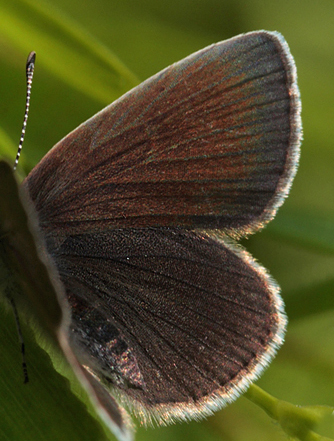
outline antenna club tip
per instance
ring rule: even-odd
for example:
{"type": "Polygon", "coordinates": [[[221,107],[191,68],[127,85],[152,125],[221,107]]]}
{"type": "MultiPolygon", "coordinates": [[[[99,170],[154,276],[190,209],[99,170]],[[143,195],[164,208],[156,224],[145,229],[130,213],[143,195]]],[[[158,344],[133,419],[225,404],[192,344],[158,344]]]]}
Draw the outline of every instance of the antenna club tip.
{"type": "Polygon", "coordinates": [[[30,52],[27,59],[26,65],[27,69],[30,65],[35,63],[36,56],[36,52],[32,51],[33,52],[30,52]]]}

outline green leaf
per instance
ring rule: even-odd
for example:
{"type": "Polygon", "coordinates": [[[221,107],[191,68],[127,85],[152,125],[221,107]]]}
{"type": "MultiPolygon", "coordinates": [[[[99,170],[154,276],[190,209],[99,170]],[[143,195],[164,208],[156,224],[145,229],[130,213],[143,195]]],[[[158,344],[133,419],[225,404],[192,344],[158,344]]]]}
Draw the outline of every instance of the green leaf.
{"type": "MultiPolygon", "coordinates": [[[[108,438],[97,417],[93,417],[87,410],[87,399],[81,389],[81,399],[73,393],[71,384],[75,384],[75,380],[73,374],[70,382],[56,371],[50,357],[37,343],[32,329],[23,323],[21,323],[26,347],[29,382],[24,385],[20,354],[20,347],[12,312],[0,304],[0,343],[1,363],[0,390],[1,403],[0,410],[0,440],[13,440],[40,441],[61,439],[87,441],[93,440],[105,441],[114,437],[108,438]]],[[[44,338],[44,345],[55,354],[53,358],[58,359],[58,366],[64,372],[70,372],[64,361],[49,342],[44,338]]],[[[78,391],[81,387],[77,384],[78,391]]]]}

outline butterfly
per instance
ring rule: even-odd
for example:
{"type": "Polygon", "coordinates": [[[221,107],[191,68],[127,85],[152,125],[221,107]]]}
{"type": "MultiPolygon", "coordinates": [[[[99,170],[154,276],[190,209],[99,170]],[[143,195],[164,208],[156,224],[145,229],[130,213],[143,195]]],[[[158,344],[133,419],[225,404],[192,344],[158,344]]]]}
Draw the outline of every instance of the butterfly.
{"type": "Polygon", "coordinates": [[[258,31],[242,35],[210,46],[170,66],[133,89],[74,130],[51,149],[23,181],[22,189],[29,218],[38,228],[38,248],[52,267],[54,282],[64,294],[70,310],[67,339],[83,374],[104,401],[110,400],[109,410],[118,438],[128,439],[128,424],[123,407],[131,408],[145,423],[154,420],[163,423],[204,417],[236,399],[266,368],[283,341],[287,321],[278,287],[264,269],[235,240],[260,230],[272,219],[288,193],[297,168],[301,135],[300,101],[294,62],[284,38],[276,32],[258,31]]]}

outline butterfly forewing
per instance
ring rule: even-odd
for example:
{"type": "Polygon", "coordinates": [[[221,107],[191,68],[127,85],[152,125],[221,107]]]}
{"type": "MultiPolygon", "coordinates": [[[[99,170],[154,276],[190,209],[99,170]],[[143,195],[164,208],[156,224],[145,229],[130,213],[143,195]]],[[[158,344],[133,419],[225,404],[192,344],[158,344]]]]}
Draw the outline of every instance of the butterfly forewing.
{"type": "Polygon", "coordinates": [[[289,186],[298,152],[299,120],[298,96],[293,62],[286,45],[277,34],[259,32],[238,37],[209,47],[171,66],[134,89],[71,133],[50,151],[27,178],[26,183],[39,214],[41,227],[56,233],[58,229],[76,233],[110,228],[160,226],[176,226],[218,228],[240,235],[259,228],[263,223],[271,218],[289,186]]]}

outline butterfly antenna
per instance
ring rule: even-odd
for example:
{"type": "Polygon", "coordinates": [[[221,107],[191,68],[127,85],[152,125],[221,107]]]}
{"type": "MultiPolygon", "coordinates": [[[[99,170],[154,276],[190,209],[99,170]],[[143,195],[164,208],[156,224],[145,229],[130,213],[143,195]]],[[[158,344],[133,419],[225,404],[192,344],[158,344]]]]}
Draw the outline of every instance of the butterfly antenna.
{"type": "Polygon", "coordinates": [[[16,170],[23,144],[26,128],[28,117],[30,103],[30,99],[32,82],[34,72],[36,53],[31,51],[27,58],[26,69],[27,87],[25,111],[23,123],[20,140],[16,157],[13,169],[16,170]]]}
{"type": "Polygon", "coordinates": [[[8,298],[10,302],[14,315],[16,325],[20,343],[21,345],[22,364],[24,379],[24,383],[28,383],[29,380],[28,375],[27,366],[25,356],[25,345],[21,330],[21,329],[18,312],[16,306],[16,305],[13,299],[10,295],[7,295],[8,298]]]}
{"type": "MultiPolygon", "coordinates": [[[[24,118],[23,123],[20,140],[17,153],[15,160],[13,169],[16,170],[23,144],[28,117],[29,112],[31,89],[33,76],[35,64],[36,54],[35,52],[30,52],[27,59],[26,66],[27,89],[26,96],[26,102],[24,118]]],[[[27,383],[29,381],[26,361],[25,356],[25,345],[21,330],[18,311],[17,310],[16,305],[12,296],[7,293],[8,298],[12,308],[14,316],[19,339],[21,346],[22,364],[24,379],[24,383],[27,383]]]]}

